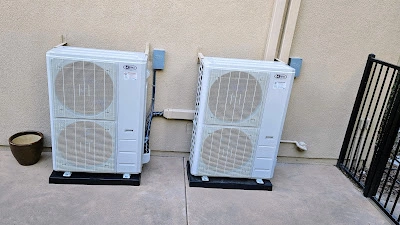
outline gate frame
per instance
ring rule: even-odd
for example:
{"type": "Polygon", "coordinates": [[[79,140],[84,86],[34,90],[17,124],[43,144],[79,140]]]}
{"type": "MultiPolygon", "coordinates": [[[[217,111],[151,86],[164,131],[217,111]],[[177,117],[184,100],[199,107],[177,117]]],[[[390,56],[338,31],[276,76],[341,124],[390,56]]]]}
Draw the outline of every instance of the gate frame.
{"type": "Polygon", "coordinates": [[[394,223],[399,224],[400,217],[396,220],[393,216],[375,197],[377,193],[391,153],[398,134],[399,134],[400,122],[400,66],[389,63],[376,59],[374,54],[369,54],[368,57],[352,111],[346,131],[340,153],[336,166],[363,189],[363,195],[373,200],[394,223]],[[389,98],[385,111],[387,118],[383,117],[381,123],[381,132],[377,140],[376,145],[373,149],[373,155],[364,185],[356,179],[356,176],[343,164],[347,154],[349,145],[355,128],[358,114],[361,109],[361,106],[363,99],[371,73],[372,67],[375,62],[375,65],[373,75],[375,73],[376,65],[378,64],[394,69],[393,75],[395,80],[393,87],[389,90],[393,95],[392,100],[389,98]]]}

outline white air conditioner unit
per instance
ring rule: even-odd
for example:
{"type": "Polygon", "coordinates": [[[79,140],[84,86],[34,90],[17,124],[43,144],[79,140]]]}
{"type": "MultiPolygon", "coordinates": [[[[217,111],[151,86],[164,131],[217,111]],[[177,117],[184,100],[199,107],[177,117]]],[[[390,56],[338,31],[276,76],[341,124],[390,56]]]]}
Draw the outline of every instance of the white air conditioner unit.
{"type": "Polygon", "coordinates": [[[190,155],[191,175],[200,176],[259,179],[268,179],[272,178],[276,162],[279,145],[294,76],[294,69],[280,62],[232,59],[204,57],[200,63],[195,114],[190,155]]]}
{"type": "Polygon", "coordinates": [[[51,130],[53,159],[53,167],[54,171],[101,173],[130,174],[141,174],[142,164],[149,161],[150,155],[143,153],[145,118],[147,66],[147,57],[146,53],[102,50],[62,46],[54,48],[47,52],[47,66],[50,109],[51,130]]]}

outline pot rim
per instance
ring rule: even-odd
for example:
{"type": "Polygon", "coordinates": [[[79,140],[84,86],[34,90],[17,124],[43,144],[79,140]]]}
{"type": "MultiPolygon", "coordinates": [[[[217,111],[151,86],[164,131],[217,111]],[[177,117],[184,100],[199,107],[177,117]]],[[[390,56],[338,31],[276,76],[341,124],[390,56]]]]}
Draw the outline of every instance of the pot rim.
{"type": "Polygon", "coordinates": [[[38,131],[22,131],[24,132],[19,132],[13,135],[9,138],[9,144],[15,146],[28,146],[33,145],[42,141],[44,137],[42,133],[38,131]],[[27,134],[31,134],[35,135],[40,136],[40,139],[38,141],[27,144],[16,144],[11,141],[20,136],[27,135],[27,134]]]}

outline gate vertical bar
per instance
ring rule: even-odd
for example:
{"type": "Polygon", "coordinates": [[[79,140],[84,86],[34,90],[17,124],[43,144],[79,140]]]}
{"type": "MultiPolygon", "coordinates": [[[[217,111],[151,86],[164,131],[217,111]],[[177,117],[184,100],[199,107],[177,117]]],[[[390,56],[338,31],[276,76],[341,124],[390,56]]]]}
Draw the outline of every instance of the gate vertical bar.
{"type": "Polygon", "coordinates": [[[371,197],[375,195],[379,187],[384,171],[395,141],[400,125],[400,97],[399,93],[400,85],[400,79],[397,71],[395,85],[392,90],[393,95],[393,105],[389,109],[387,121],[384,125],[382,131],[381,137],[378,143],[378,145],[370,167],[370,171],[374,171],[374,173],[369,174],[365,183],[364,193],[363,193],[365,197],[371,197]]]}
{"type": "MultiPolygon", "coordinates": [[[[366,122],[359,124],[362,120],[363,114],[364,112],[367,119],[370,115],[372,120],[373,118],[373,114],[371,117],[370,113],[371,107],[375,99],[376,92],[380,78],[381,78],[380,73],[376,74],[376,71],[378,64],[375,63],[372,70],[372,73],[370,74],[368,87],[367,87],[365,96],[361,106],[361,111],[359,108],[359,114],[357,120],[356,126],[357,128],[360,124],[361,130],[361,131],[365,130],[366,122]],[[375,78],[376,75],[376,82],[372,82],[375,78]],[[368,98],[370,98],[369,102],[368,98]]],[[[363,141],[361,136],[356,142],[356,145],[354,153],[349,157],[353,158],[352,162],[351,162],[349,167],[350,169],[354,168],[355,172],[356,172],[358,168],[356,167],[352,167],[354,166],[354,162],[357,161],[357,156],[359,156],[358,160],[359,159],[360,159],[364,150],[364,146],[360,146],[363,141]]],[[[355,136],[351,141],[351,147],[354,143],[354,141],[356,138],[355,136]]],[[[364,137],[364,141],[366,141],[368,137],[364,137]]],[[[366,135],[368,136],[368,130],[366,135]]]]}
{"type": "Polygon", "coordinates": [[[361,103],[362,102],[364,93],[366,88],[373,63],[372,59],[375,58],[375,54],[369,54],[360,85],[358,91],[354,105],[348,125],[343,143],[337,164],[338,167],[340,167],[340,164],[343,163],[345,156],[347,152],[348,146],[354,129],[355,123],[361,103]]]}
{"type": "MultiPolygon", "coordinates": [[[[393,82],[396,74],[395,73],[394,71],[392,75],[389,75],[389,67],[387,67],[386,70],[385,77],[383,83],[385,83],[387,76],[390,76],[390,80],[388,86],[388,87],[392,87],[393,82]]],[[[375,148],[373,148],[373,141],[371,141],[368,147],[368,151],[366,155],[369,155],[372,149],[373,153],[374,153],[375,148]]],[[[380,126],[375,126],[375,128],[373,131],[372,138],[370,139],[374,140],[376,137],[377,139],[378,127],[380,126]]],[[[383,100],[383,104],[385,104],[387,101],[389,97],[390,93],[390,91],[387,91],[383,100]]],[[[379,115],[377,121],[383,121],[381,120],[384,113],[384,110],[380,110],[379,115]]],[[[367,162],[366,159],[362,164],[362,166],[361,171],[365,171],[365,170],[367,162]]],[[[361,172],[360,175],[359,179],[361,179],[361,174],[362,176],[361,172]]],[[[375,110],[378,105],[376,103],[375,110]]],[[[382,87],[381,92],[383,91],[383,88],[382,87]]],[[[381,95],[380,94],[378,98],[380,98],[381,95]]],[[[372,124],[371,122],[370,126],[370,128],[372,124]]],[[[369,133],[369,130],[366,132],[369,133]]]]}

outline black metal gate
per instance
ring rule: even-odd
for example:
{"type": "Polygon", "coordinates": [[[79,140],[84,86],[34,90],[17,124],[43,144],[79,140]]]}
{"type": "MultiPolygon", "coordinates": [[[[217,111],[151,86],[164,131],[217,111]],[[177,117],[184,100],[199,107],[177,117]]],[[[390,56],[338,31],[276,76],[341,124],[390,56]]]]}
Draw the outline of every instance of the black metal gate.
{"type": "Polygon", "coordinates": [[[364,72],[347,129],[338,161],[337,166],[362,188],[364,196],[369,197],[374,200],[395,223],[400,225],[400,202],[398,201],[400,196],[400,179],[399,175],[400,169],[400,135],[399,131],[400,125],[400,67],[380,60],[376,59],[374,54],[370,54],[367,61],[364,72]]]}

